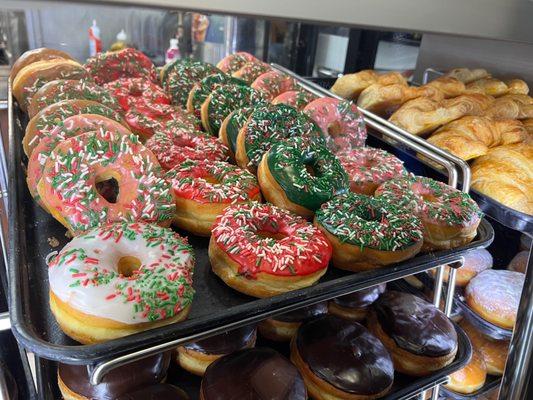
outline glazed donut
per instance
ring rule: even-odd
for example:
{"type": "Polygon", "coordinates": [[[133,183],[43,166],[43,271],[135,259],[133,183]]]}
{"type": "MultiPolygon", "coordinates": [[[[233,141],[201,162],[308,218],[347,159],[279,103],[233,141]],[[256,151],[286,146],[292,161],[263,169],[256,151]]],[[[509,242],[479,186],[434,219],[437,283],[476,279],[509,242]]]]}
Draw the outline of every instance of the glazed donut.
{"type": "Polygon", "coordinates": [[[83,80],[66,80],[62,79],[48,82],[39,89],[32,98],[28,108],[28,114],[31,119],[36,114],[41,110],[52,104],[65,100],[79,99],[95,101],[116,111],[120,111],[121,109],[117,99],[110,94],[108,90],[91,82],[83,80]]]}
{"type": "Polygon", "coordinates": [[[58,363],[57,369],[58,379],[58,385],[62,395],[65,400],[107,399],[115,399],[131,391],[134,391],[145,386],[156,384],[162,381],[166,376],[171,357],[169,352],[166,352],[138,360],[124,365],[114,369],[104,376],[102,382],[94,386],[90,382],[89,368],[85,365],[70,365],[62,363],[58,363]]]}
{"type": "Polygon", "coordinates": [[[101,226],[76,237],[49,261],[50,307],[61,328],[68,336],[84,344],[101,342],[180,321],[187,317],[193,296],[192,279],[194,264],[193,250],[186,240],[170,229],[139,222],[129,223],[121,222],[101,226]]]}
{"type": "Polygon", "coordinates": [[[20,70],[16,76],[12,83],[12,89],[13,95],[16,99],[22,111],[26,111],[34,94],[46,83],[58,79],[85,79],[89,77],[87,71],[77,62],[73,60],[61,59],[53,59],[49,60],[38,61],[30,64],[20,70]]]}
{"type": "Polygon", "coordinates": [[[222,214],[225,208],[229,205],[261,200],[260,189],[256,178],[252,174],[233,165],[222,161],[192,160],[185,160],[169,171],[165,177],[171,184],[176,201],[176,210],[173,222],[178,227],[200,236],[210,236],[212,227],[218,215],[222,214]]]}
{"type": "Polygon", "coordinates": [[[466,287],[465,292],[465,298],[466,302],[470,308],[484,319],[496,325],[506,329],[513,329],[515,324],[525,278],[523,273],[505,270],[495,270],[489,269],[480,273],[472,279],[466,287]]]}
{"type": "Polygon", "coordinates": [[[256,78],[252,83],[251,87],[265,94],[267,100],[271,102],[274,98],[287,91],[299,90],[300,88],[296,81],[291,77],[278,71],[273,70],[265,73],[256,78]]]}
{"type": "Polygon", "coordinates": [[[126,48],[120,51],[99,53],[94,57],[88,59],[85,66],[97,84],[100,85],[123,78],[135,78],[140,77],[157,83],[157,77],[155,68],[151,60],[144,54],[140,51],[132,48],[126,48]]]}
{"type": "Polygon", "coordinates": [[[81,114],[95,114],[107,117],[120,123],[125,127],[130,129],[121,114],[99,103],[93,101],[76,99],[74,100],[64,100],[49,106],[42,110],[31,119],[26,126],[25,135],[22,142],[25,154],[29,157],[42,138],[50,136],[50,132],[65,119],[71,116],[81,114]]]}
{"type": "MultiPolygon", "coordinates": [[[[461,267],[457,269],[455,285],[459,287],[464,287],[477,275],[484,270],[492,268],[493,264],[493,259],[491,254],[485,249],[479,248],[481,249],[475,249],[463,254],[464,259],[464,263],[461,267]]],[[[449,269],[445,269],[444,281],[448,283],[449,273],[449,269]]],[[[436,269],[432,269],[430,273],[436,276],[436,269]]]]}
{"type": "Polygon", "coordinates": [[[350,184],[350,190],[355,193],[373,195],[378,186],[388,180],[401,177],[406,175],[406,171],[401,160],[384,150],[370,147],[354,147],[351,151],[347,152],[337,153],[337,156],[349,178],[350,184]]]}
{"type": "Polygon", "coordinates": [[[309,103],[318,98],[311,93],[307,91],[301,90],[291,90],[282,93],[274,98],[272,101],[272,104],[285,104],[293,107],[299,110],[303,110],[307,105],[309,103]]]}
{"type": "Polygon", "coordinates": [[[236,160],[238,165],[255,173],[260,162],[264,154],[276,143],[284,139],[296,136],[304,136],[309,138],[313,141],[322,141],[322,133],[316,124],[308,117],[304,114],[289,106],[282,104],[274,105],[270,104],[263,107],[256,107],[251,114],[246,123],[239,132],[236,144],[236,160]]]}
{"type": "Polygon", "coordinates": [[[129,392],[126,394],[117,398],[117,400],[140,400],[153,399],[163,400],[167,399],[176,400],[190,400],[189,396],[184,391],[177,387],[169,384],[164,383],[150,386],[143,387],[132,392],[129,392]]]}
{"type": "Polygon", "coordinates": [[[236,52],[225,57],[221,60],[216,65],[218,69],[225,73],[231,74],[237,71],[241,68],[246,64],[252,62],[258,62],[259,60],[251,54],[246,52],[236,52]]]}
{"type": "Polygon", "coordinates": [[[307,105],[304,110],[319,126],[326,135],[328,147],[334,152],[348,151],[355,147],[359,147],[364,146],[366,140],[367,134],[366,128],[363,117],[354,103],[350,101],[325,97],[314,100],[307,105]]]}
{"type": "Polygon", "coordinates": [[[73,234],[76,235],[101,225],[112,222],[142,220],[169,226],[175,211],[175,206],[170,184],[164,180],[162,171],[154,155],[139,142],[138,136],[133,134],[125,135],[111,131],[87,132],[65,140],[54,149],[46,162],[37,190],[42,202],[48,211],[73,234]],[[119,193],[102,193],[101,189],[104,182],[115,184],[119,193]]]}
{"type": "Polygon", "coordinates": [[[204,129],[212,135],[218,134],[221,125],[223,121],[233,110],[245,107],[259,106],[265,102],[264,94],[246,86],[231,84],[226,85],[222,85],[213,90],[201,106],[201,119],[204,129]]]}
{"type": "Polygon", "coordinates": [[[138,77],[136,78],[121,78],[117,80],[106,83],[104,86],[118,101],[122,109],[126,111],[140,103],[149,105],[154,104],[170,104],[170,99],[163,90],[163,89],[153,82],[143,77],[138,77]]]}
{"type": "Polygon", "coordinates": [[[486,365],[484,359],[478,351],[474,350],[470,361],[466,366],[455,372],[449,375],[449,382],[443,386],[446,389],[457,393],[466,394],[474,393],[475,392],[482,388],[486,381],[487,371],[486,365]]]}
{"type": "Polygon", "coordinates": [[[314,223],[325,235],[333,247],[332,264],[338,268],[351,271],[360,271],[374,269],[403,261],[412,257],[418,253],[422,247],[423,239],[422,225],[418,217],[409,214],[403,209],[394,204],[377,198],[350,193],[338,196],[327,202],[316,212],[314,223]]]}
{"type": "Polygon", "coordinates": [[[327,302],[321,302],[297,310],[279,315],[275,317],[264,320],[259,323],[258,328],[259,333],[264,337],[270,340],[281,342],[288,342],[294,337],[300,325],[305,321],[323,314],[327,314],[328,311],[327,302]]]}
{"type": "Polygon", "coordinates": [[[325,315],[304,323],[299,329],[291,344],[291,360],[296,366],[302,375],[310,397],[315,400],[350,400],[375,399],[383,396],[391,389],[394,378],[394,369],[391,357],[379,339],[374,336],[362,325],[330,315],[325,315]]]}
{"type": "Polygon", "coordinates": [[[27,51],[20,56],[14,63],[12,67],[10,72],[9,79],[13,82],[17,74],[25,67],[33,63],[40,61],[55,59],[60,59],[73,60],[72,56],[67,53],[63,51],[54,49],[46,48],[39,48],[27,51]]]}
{"type": "Polygon", "coordinates": [[[315,144],[303,138],[294,137],[288,140],[276,143],[270,149],[263,157],[257,172],[260,185],[266,200],[277,206],[293,212],[307,218],[312,218],[316,210],[324,203],[336,195],[346,192],[348,185],[347,177],[338,160],[326,147],[319,143],[315,144]]]}
{"type": "Polygon", "coordinates": [[[217,219],[213,227],[208,251],[212,269],[227,285],[240,292],[256,297],[268,297],[309,286],[316,282],[326,271],[331,255],[331,247],[322,233],[303,219],[272,205],[253,202],[252,203],[229,206],[217,219]]]}
{"type": "Polygon", "coordinates": [[[190,130],[188,126],[173,122],[172,126],[152,136],[146,143],[146,147],[150,149],[155,155],[163,168],[168,170],[178,166],[186,160],[228,161],[228,149],[217,139],[198,131],[190,130]]]}
{"type": "Polygon", "coordinates": [[[176,354],[176,361],[185,370],[199,376],[203,376],[208,366],[216,360],[226,355],[243,349],[252,348],[255,346],[257,330],[255,325],[249,325],[229,331],[178,347],[176,354]]]}
{"type": "Polygon", "coordinates": [[[481,220],[482,213],[478,206],[469,195],[431,178],[410,175],[403,178],[389,180],[376,189],[375,195],[402,208],[407,208],[410,212],[419,216],[424,226],[424,243],[423,250],[448,249],[460,246],[470,242],[476,235],[478,226],[481,220]]]}
{"type": "Polygon", "coordinates": [[[454,360],[458,348],[457,333],[454,326],[445,314],[430,303],[412,294],[395,291],[386,291],[372,306],[368,318],[368,328],[384,345],[392,355],[395,371],[414,376],[424,376],[443,368],[454,360]]]}
{"type": "Polygon", "coordinates": [[[525,274],[527,269],[529,256],[529,251],[520,251],[520,252],[516,254],[510,262],[507,268],[509,270],[523,273],[525,274]]]}
{"type": "Polygon", "coordinates": [[[385,283],[363,289],[353,293],[332,299],[329,303],[328,308],[329,313],[345,319],[357,321],[362,321],[366,319],[370,305],[378,299],[381,294],[385,291],[386,285],[385,283]]]}
{"type": "Polygon", "coordinates": [[[228,147],[230,155],[233,160],[235,159],[236,147],[238,135],[240,131],[248,119],[253,110],[253,107],[245,107],[232,111],[224,120],[219,130],[219,139],[228,147]]]}
{"type": "Polygon", "coordinates": [[[250,84],[261,75],[272,70],[272,68],[266,63],[256,60],[257,61],[248,62],[244,64],[241,68],[232,73],[232,76],[243,80],[248,84],[250,84]]]}

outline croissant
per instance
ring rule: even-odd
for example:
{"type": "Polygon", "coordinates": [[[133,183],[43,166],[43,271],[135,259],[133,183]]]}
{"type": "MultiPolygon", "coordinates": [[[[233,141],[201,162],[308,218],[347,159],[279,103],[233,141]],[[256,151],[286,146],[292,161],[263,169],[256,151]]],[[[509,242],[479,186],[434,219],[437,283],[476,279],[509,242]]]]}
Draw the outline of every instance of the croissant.
{"type": "Polygon", "coordinates": [[[487,70],[483,69],[456,68],[451,70],[444,75],[446,77],[452,77],[457,79],[466,84],[483,78],[490,77],[490,75],[487,70]]]}
{"type": "Polygon", "coordinates": [[[346,99],[357,99],[362,91],[374,83],[378,83],[385,86],[387,85],[396,84],[407,86],[407,81],[399,72],[390,72],[382,74],[379,74],[373,70],[363,70],[359,72],[345,75],[337,79],[331,90],[334,93],[346,99]]]}
{"type": "Polygon", "coordinates": [[[419,98],[409,101],[399,108],[390,118],[391,122],[413,134],[418,135],[430,132],[447,123],[467,115],[480,115],[490,104],[494,100],[490,97],[482,94],[466,94],[454,98],[437,101],[427,98],[419,98]]]}
{"type": "Polygon", "coordinates": [[[519,94],[509,94],[504,96],[497,98],[490,107],[486,110],[484,115],[496,119],[522,119],[533,118],[533,98],[527,95],[519,94]]]}
{"type": "Polygon", "coordinates": [[[528,118],[530,119],[525,119],[521,121],[523,125],[527,132],[527,135],[525,141],[526,143],[533,144],[533,118],[528,118]]]}
{"type": "Polygon", "coordinates": [[[520,94],[527,95],[529,92],[529,88],[526,82],[520,79],[512,79],[505,82],[509,89],[508,94],[520,94]]]}
{"type": "Polygon", "coordinates": [[[426,86],[436,87],[438,89],[443,93],[445,98],[449,98],[458,96],[464,94],[466,89],[465,84],[459,80],[453,77],[447,77],[443,76],[436,79],[428,83],[426,86]]]}
{"type": "Polygon", "coordinates": [[[484,194],[509,207],[527,214],[533,215],[533,145],[525,143],[508,145],[496,147],[489,150],[487,154],[475,160],[472,166],[472,188],[484,194]]]}
{"type": "Polygon", "coordinates": [[[506,83],[498,79],[494,78],[483,78],[472,82],[466,85],[466,88],[469,93],[480,93],[497,97],[503,96],[509,92],[509,88],[506,83]]]}

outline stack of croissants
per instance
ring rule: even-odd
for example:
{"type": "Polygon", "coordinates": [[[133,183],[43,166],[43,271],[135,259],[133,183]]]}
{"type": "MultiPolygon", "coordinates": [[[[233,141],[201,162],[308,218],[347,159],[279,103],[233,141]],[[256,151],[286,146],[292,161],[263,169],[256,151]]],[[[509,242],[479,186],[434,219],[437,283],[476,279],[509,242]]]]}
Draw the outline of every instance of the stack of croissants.
{"type": "Polygon", "coordinates": [[[472,188],[511,208],[533,216],[533,97],[530,97],[528,84],[520,79],[501,80],[491,76],[486,69],[456,68],[422,86],[410,86],[404,76],[397,72],[378,73],[372,70],[365,70],[339,77],[332,88],[334,94],[357,101],[358,106],[381,116],[386,117],[394,124],[413,134],[426,137],[429,142],[471,163],[472,177],[472,188]]]}

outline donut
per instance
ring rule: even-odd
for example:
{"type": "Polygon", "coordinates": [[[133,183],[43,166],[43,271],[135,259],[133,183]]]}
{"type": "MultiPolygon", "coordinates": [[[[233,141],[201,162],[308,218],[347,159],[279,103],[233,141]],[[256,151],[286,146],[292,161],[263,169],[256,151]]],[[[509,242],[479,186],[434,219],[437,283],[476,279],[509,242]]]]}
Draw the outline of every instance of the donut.
{"type": "Polygon", "coordinates": [[[352,400],[369,399],[375,399],[384,396],[391,389],[394,378],[394,369],[391,357],[379,339],[374,336],[362,325],[330,315],[325,315],[309,321],[301,325],[291,344],[291,359],[302,375],[310,397],[315,400],[330,399],[348,399],[352,400]]]}
{"type": "Polygon", "coordinates": [[[249,117],[253,110],[253,107],[245,107],[232,111],[224,120],[219,130],[219,138],[228,148],[232,159],[235,159],[236,145],[239,132],[247,121],[249,117]]]}
{"type": "Polygon", "coordinates": [[[348,320],[361,321],[365,320],[372,302],[373,304],[386,289],[386,284],[381,284],[364,289],[358,291],[350,294],[335,298],[329,301],[328,308],[328,313],[348,320]]]}
{"type": "MultiPolygon", "coordinates": [[[[475,249],[463,254],[464,262],[462,266],[457,269],[455,285],[459,287],[465,287],[469,283],[471,279],[484,270],[492,268],[493,264],[493,259],[491,254],[485,249],[475,249]]],[[[449,273],[449,269],[446,269],[444,275],[444,281],[448,283],[449,273]]],[[[436,269],[433,269],[429,272],[436,276],[436,269]]]]}
{"type": "Polygon", "coordinates": [[[384,150],[370,147],[354,147],[351,151],[347,152],[337,153],[337,156],[349,178],[350,186],[350,190],[355,193],[373,195],[378,186],[388,180],[405,176],[407,172],[403,166],[403,162],[391,154],[384,150]]]}
{"type": "Polygon", "coordinates": [[[157,384],[165,378],[169,365],[171,357],[169,352],[165,352],[138,360],[121,366],[112,370],[103,377],[102,382],[96,385],[91,385],[90,380],[89,368],[85,365],[70,365],[59,362],[57,365],[58,384],[61,394],[65,400],[94,399],[115,399],[131,391],[141,388],[145,386],[157,384]]]}
{"type": "Polygon", "coordinates": [[[456,393],[469,394],[476,392],[484,386],[486,380],[487,372],[485,361],[478,351],[474,350],[470,361],[466,366],[455,372],[449,375],[449,379],[448,383],[444,385],[445,390],[449,390],[456,393]]]}
{"type": "Polygon", "coordinates": [[[139,142],[138,136],[133,134],[125,135],[111,131],[98,131],[86,133],[64,140],[53,150],[45,164],[42,176],[37,187],[38,193],[47,210],[74,235],[81,233],[106,223],[140,220],[169,226],[175,211],[175,206],[171,186],[165,179],[155,156],[139,142]],[[111,193],[102,191],[105,182],[112,187],[111,193]]]}
{"type": "Polygon", "coordinates": [[[120,111],[121,109],[117,99],[110,94],[108,90],[89,81],[83,80],[67,80],[61,79],[48,82],[39,89],[32,98],[28,108],[28,114],[31,119],[36,114],[41,110],[52,104],[65,100],[79,99],[95,101],[116,111],[120,111]]]}
{"type": "Polygon", "coordinates": [[[481,220],[482,213],[478,206],[469,195],[431,178],[410,175],[403,178],[393,179],[386,182],[379,186],[374,195],[403,208],[407,208],[410,213],[418,215],[422,221],[424,229],[424,243],[423,250],[451,249],[469,243],[476,235],[478,226],[481,220]]]}
{"type": "Polygon", "coordinates": [[[301,90],[291,90],[282,93],[274,98],[272,101],[272,104],[284,104],[289,105],[299,110],[303,110],[307,104],[316,99],[318,97],[307,91],[301,90]]]}
{"type": "Polygon", "coordinates": [[[332,264],[338,268],[351,271],[360,271],[374,269],[400,262],[410,258],[417,254],[422,247],[423,239],[422,225],[418,217],[409,214],[395,204],[373,197],[349,193],[338,196],[327,202],[316,212],[314,223],[325,235],[333,247],[332,264]]]}
{"type": "Polygon", "coordinates": [[[95,114],[107,117],[120,123],[125,127],[130,129],[121,114],[95,101],[75,99],[73,100],[64,100],[53,104],[38,112],[27,124],[24,137],[22,142],[25,154],[29,157],[42,138],[49,136],[51,131],[65,119],[71,116],[81,114],[95,114]]]}
{"type": "Polygon", "coordinates": [[[263,156],[270,148],[274,144],[282,140],[295,136],[304,136],[308,137],[314,141],[322,141],[322,133],[315,123],[303,113],[299,112],[293,108],[282,104],[276,105],[269,104],[262,107],[256,107],[239,133],[237,139],[235,157],[238,165],[255,173],[263,156]]]}
{"type": "Polygon", "coordinates": [[[61,328],[67,335],[83,344],[98,343],[180,321],[187,317],[194,293],[192,282],[194,263],[193,249],[186,240],[170,229],[140,222],[120,222],[100,226],[74,238],[56,255],[49,259],[50,307],[61,328]]]}
{"type": "Polygon", "coordinates": [[[273,70],[262,74],[253,81],[251,85],[252,88],[264,93],[268,101],[272,101],[274,98],[287,91],[297,90],[300,88],[296,81],[291,77],[278,71],[273,70]]]}
{"type": "Polygon", "coordinates": [[[213,272],[229,286],[238,291],[256,297],[268,297],[309,286],[316,282],[326,271],[331,255],[331,247],[322,233],[302,218],[271,205],[254,202],[250,203],[233,205],[225,209],[223,214],[219,215],[213,227],[208,252],[213,272]]]}
{"type": "Polygon", "coordinates": [[[532,243],[533,239],[532,237],[528,236],[529,235],[524,233],[520,235],[520,240],[519,249],[521,250],[525,250],[529,251],[532,247],[532,243]]]}
{"type": "Polygon", "coordinates": [[[327,142],[328,146],[333,152],[348,151],[355,147],[359,147],[364,146],[366,140],[367,134],[366,128],[363,117],[354,103],[350,101],[324,97],[312,101],[303,109],[319,126],[327,136],[327,142]]]}
{"type": "Polygon", "coordinates": [[[279,342],[288,342],[294,337],[300,325],[307,320],[328,313],[327,302],[321,302],[297,310],[279,315],[278,316],[261,321],[258,326],[258,330],[261,335],[267,339],[279,342]]]}
{"type": "Polygon", "coordinates": [[[276,143],[270,149],[263,157],[258,169],[258,178],[261,188],[266,200],[279,207],[286,209],[306,218],[312,218],[315,212],[324,203],[336,195],[346,192],[348,185],[347,177],[338,160],[324,145],[301,138],[296,137],[288,140],[276,143]]]}
{"type": "Polygon", "coordinates": [[[258,62],[259,60],[251,54],[244,52],[236,52],[225,57],[217,63],[217,68],[226,73],[231,74],[237,71],[241,68],[246,64],[252,62],[258,62]]]}
{"type": "Polygon", "coordinates": [[[272,68],[266,63],[257,60],[255,61],[247,62],[239,69],[232,73],[232,76],[243,80],[248,84],[250,84],[261,75],[272,70],[272,68]]]}
{"type": "Polygon", "coordinates": [[[88,59],[85,65],[86,70],[90,73],[96,83],[100,85],[123,78],[136,78],[138,77],[152,81],[157,83],[157,77],[155,68],[151,60],[144,54],[140,51],[132,48],[126,48],[120,51],[99,53],[94,57],[88,59]]]}
{"type": "Polygon", "coordinates": [[[144,400],[148,399],[155,400],[153,399],[164,400],[190,400],[190,397],[181,389],[173,385],[163,383],[144,387],[128,393],[117,398],[117,400],[144,400]]]}
{"type": "Polygon", "coordinates": [[[215,361],[206,370],[201,383],[200,392],[200,400],[229,400],[254,398],[284,400],[307,400],[307,392],[302,378],[295,366],[275,350],[268,348],[254,348],[234,352],[215,361]]]}
{"type": "Polygon", "coordinates": [[[138,77],[136,78],[121,78],[117,80],[106,83],[104,86],[118,101],[122,109],[126,111],[138,104],[170,104],[170,99],[163,90],[163,89],[153,82],[143,77],[138,77]]]}
{"type": "Polygon", "coordinates": [[[54,49],[46,48],[36,48],[38,49],[29,50],[23,53],[14,63],[12,67],[10,72],[9,79],[13,82],[17,74],[25,67],[35,62],[40,61],[55,59],[60,59],[73,60],[72,56],[67,53],[63,51],[54,49]]]}
{"type": "Polygon", "coordinates": [[[520,252],[516,254],[510,262],[507,268],[508,269],[512,271],[520,272],[525,274],[527,269],[529,256],[530,251],[520,251],[520,252]]]}
{"type": "Polygon", "coordinates": [[[95,114],[78,114],[67,118],[43,136],[31,154],[28,160],[27,173],[27,183],[31,196],[40,204],[41,204],[37,189],[37,184],[42,177],[44,166],[50,155],[57,145],[66,139],[84,133],[99,130],[104,130],[111,131],[126,135],[131,133],[129,130],[119,123],[106,117],[95,114]]]}
{"type": "Polygon", "coordinates": [[[221,72],[207,76],[195,84],[189,93],[186,106],[188,112],[192,113],[199,118],[201,118],[201,108],[203,103],[214,89],[219,86],[226,84],[245,85],[245,82],[239,79],[230,76],[221,72]]]}
{"type": "Polygon", "coordinates": [[[12,92],[18,103],[22,111],[26,111],[34,94],[47,82],[59,79],[85,79],[89,77],[87,71],[77,62],[73,60],[61,59],[52,59],[48,60],[38,61],[30,64],[20,70],[16,76],[12,83],[12,92]]]}
{"type": "Polygon", "coordinates": [[[245,107],[258,106],[265,102],[264,94],[246,86],[231,84],[219,86],[211,92],[202,105],[201,110],[201,119],[204,129],[212,135],[218,134],[221,125],[223,121],[233,110],[245,107]]]}
{"type": "Polygon", "coordinates": [[[505,329],[513,329],[516,321],[516,317],[521,298],[525,275],[519,272],[504,270],[494,270],[490,269],[482,272],[475,276],[467,285],[465,291],[465,298],[466,302],[471,309],[487,321],[505,329]]]}
{"type": "Polygon", "coordinates": [[[155,134],[146,142],[146,147],[150,149],[155,155],[163,168],[168,170],[178,166],[186,160],[228,161],[228,150],[218,139],[205,134],[199,131],[191,130],[189,126],[176,122],[162,131],[155,134]]]}
{"type": "Polygon", "coordinates": [[[389,351],[392,357],[396,371],[413,376],[425,376],[445,367],[454,360],[458,346],[457,333],[453,324],[446,315],[430,303],[412,294],[395,291],[386,291],[372,305],[368,318],[368,328],[384,345],[389,351]]]}
{"type": "Polygon", "coordinates": [[[176,354],[176,361],[185,370],[199,376],[203,376],[208,366],[216,360],[226,355],[244,349],[255,347],[257,329],[255,325],[248,325],[210,337],[178,347],[176,354]]]}

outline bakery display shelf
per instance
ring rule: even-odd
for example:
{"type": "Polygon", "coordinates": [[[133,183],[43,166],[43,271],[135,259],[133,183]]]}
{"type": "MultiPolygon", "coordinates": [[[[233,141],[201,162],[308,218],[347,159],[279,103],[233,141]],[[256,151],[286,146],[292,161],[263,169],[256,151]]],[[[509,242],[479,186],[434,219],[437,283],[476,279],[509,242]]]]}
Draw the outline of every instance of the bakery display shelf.
{"type": "Polygon", "coordinates": [[[481,399],[490,394],[493,390],[497,390],[501,383],[501,377],[488,375],[485,384],[478,390],[468,394],[463,394],[452,391],[445,388],[441,386],[440,391],[440,398],[448,400],[470,400],[481,399]]]}

